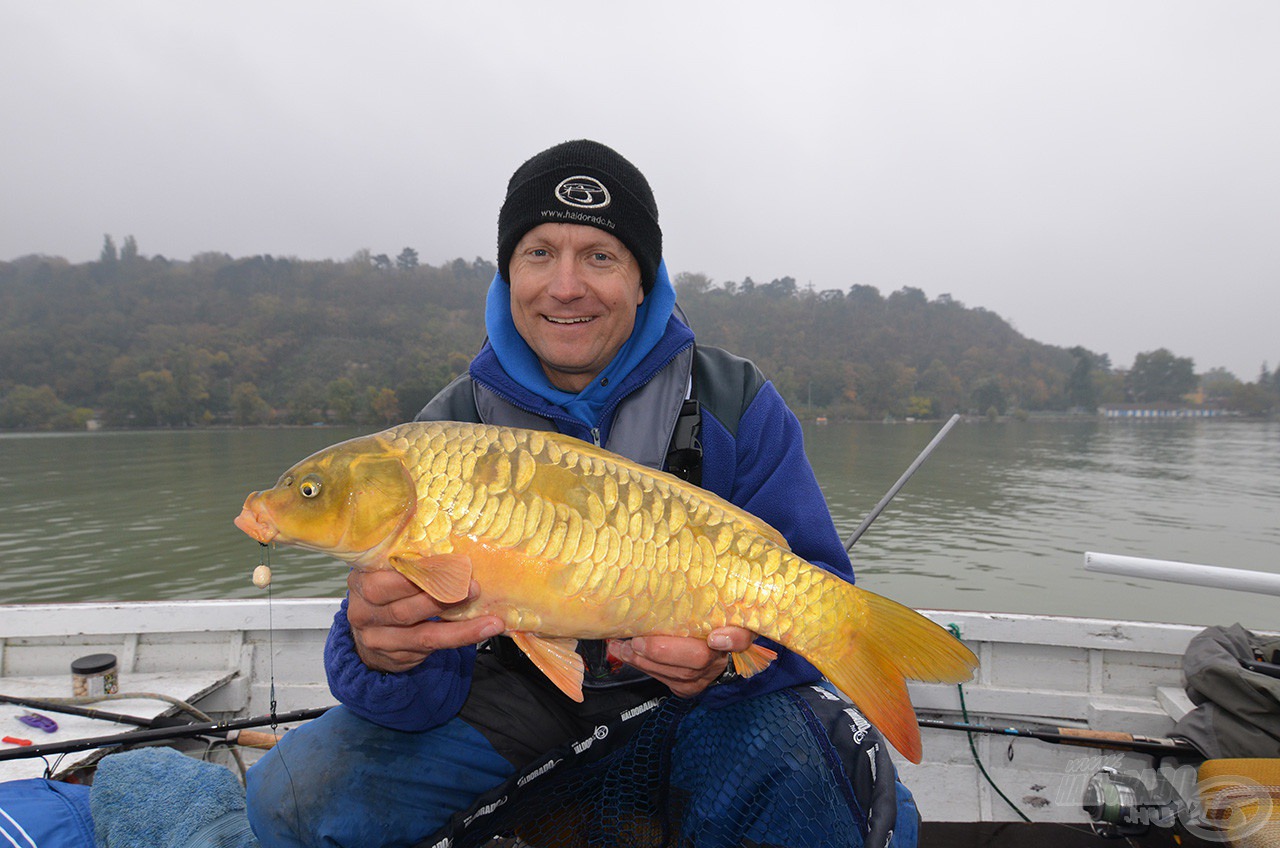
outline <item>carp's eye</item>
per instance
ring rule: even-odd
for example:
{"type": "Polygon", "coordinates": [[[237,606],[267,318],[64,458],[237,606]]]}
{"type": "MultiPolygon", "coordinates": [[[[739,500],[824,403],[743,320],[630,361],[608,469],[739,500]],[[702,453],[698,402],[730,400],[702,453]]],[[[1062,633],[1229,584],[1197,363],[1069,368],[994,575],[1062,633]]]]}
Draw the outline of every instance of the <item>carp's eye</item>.
{"type": "Polygon", "coordinates": [[[321,484],[319,480],[313,477],[307,477],[302,480],[298,486],[298,490],[302,497],[310,499],[318,496],[321,490],[321,484]]]}

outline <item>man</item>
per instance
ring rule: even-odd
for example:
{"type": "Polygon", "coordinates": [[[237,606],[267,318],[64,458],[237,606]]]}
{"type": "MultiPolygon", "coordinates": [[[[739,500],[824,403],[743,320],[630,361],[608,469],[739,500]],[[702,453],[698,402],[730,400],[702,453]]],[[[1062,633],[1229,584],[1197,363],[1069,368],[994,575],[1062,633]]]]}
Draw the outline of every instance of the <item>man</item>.
{"type": "MultiPolygon", "coordinates": [[[[325,651],[330,687],[343,706],[287,736],[283,744],[249,772],[250,817],[262,845],[412,845],[438,832],[461,810],[493,812],[517,787],[566,762],[598,739],[594,754],[629,737],[653,705],[672,694],[687,712],[672,720],[671,782],[685,806],[685,837],[695,844],[737,844],[748,837],[776,844],[813,844],[795,830],[813,822],[745,823],[742,807],[714,800],[735,761],[762,756],[749,750],[766,708],[778,711],[785,725],[836,727],[846,704],[809,686],[821,677],[805,659],[770,643],[780,656],[750,681],[734,676],[728,652],[746,650],[754,635],[738,627],[720,628],[705,640],[655,635],[580,645],[588,670],[583,704],[568,700],[506,642],[496,616],[449,623],[434,619],[444,608],[396,572],[352,572],[325,651]],[[486,639],[493,648],[477,654],[475,645],[486,639]],[[707,780],[696,776],[715,763],[707,780]]],[[[799,555],[852,581],[852,570],[804,452],[799,422],[752,363],[694,343],[693,331],[674,314],[675,293],[663,263],[656,202],[644,175],[618,153],[594,141],[573,141],[554,146],[525,162],[512,176],[498,220],[498,270],[485,306],[488,340],[468,371],[424,407],[419,419],[472,421],[561,431],[656,468],[669,467],[777,527],[799,555]]],[[[868,750],[846,758],[847,770],[769,764],[751,779],[803,793],[816,775],[869,784],[879,766],[883,783],[849,804],[860,829],[884,843],[894,826],[893,768],[873,731],[858,733],[868,750]]],[[[899,845],[914,843],[914,820],[898,826],[899,845]]]]}

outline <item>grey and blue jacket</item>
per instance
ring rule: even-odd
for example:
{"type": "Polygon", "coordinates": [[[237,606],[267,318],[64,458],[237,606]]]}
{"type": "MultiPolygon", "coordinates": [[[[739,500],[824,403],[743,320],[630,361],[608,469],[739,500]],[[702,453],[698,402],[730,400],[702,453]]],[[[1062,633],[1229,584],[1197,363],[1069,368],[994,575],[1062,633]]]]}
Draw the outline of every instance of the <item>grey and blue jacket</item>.
{"type": "MultiPolygon", "coordinates": [[[[800,422],[754,364],[716,348],[694,345],[694,332],[673,314],[661,338],[640,364],[615,385],[594,428],[515,382],[503,369],[488,343],[470,364],[469,372],[446,387],[418,414],[418,420],[459,420],[557,431],[600,445],[653,468],[663,468],[679,413],[693,380],[701,415],[701,485],[762,519],[783,534],[796,554],[853,582],[852,568],[804,450],[800,422]]],[[[412,670],[392,675],[371,670],[358,658],[347,620],[345,599],[332,626],[324,654],[331,693],[357,715],[381,725],[405,731],[425,730],[453,718],[467,698],[476,651],[474,647],[437,651],[412,670]]],[[[820,673],[803,658],[761,637],[760,642],[779,651],[778,659],[758,675],[709,688],[700,697],[710,707],[820,679],[820,673]]]]}

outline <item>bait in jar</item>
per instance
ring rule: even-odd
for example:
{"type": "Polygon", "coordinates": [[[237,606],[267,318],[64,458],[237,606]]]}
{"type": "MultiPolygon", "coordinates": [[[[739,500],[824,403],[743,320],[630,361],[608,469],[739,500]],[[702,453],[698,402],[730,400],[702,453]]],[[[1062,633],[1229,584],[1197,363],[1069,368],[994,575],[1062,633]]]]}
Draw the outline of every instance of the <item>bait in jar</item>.
{"type": "Polygon", "coordinates": [[[77,659],[71,663],[73,696],[86,697],[116,694],[118,690],[118,674],[117,659],[115,655],[106,653],[85,656],[77,659]]]}

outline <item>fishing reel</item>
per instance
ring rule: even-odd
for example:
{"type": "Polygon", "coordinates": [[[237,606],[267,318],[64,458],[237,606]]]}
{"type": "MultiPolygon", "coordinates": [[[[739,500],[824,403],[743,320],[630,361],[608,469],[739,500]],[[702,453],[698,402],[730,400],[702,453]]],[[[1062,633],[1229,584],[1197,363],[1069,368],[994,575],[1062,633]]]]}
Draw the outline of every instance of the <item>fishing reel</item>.
{"type": "Polygon", "coordinates": [[[1106,838],[1119,838],[1145,835],[1153,824],[1162,827],[1170,827],[1175,820],[1180,807],[1178,794],[1168,782],[1157,776],[1157,786],[1151,788],[1138,776],[1121,772],[1112,767],[1104,767],[1091,776],[1085,788],[1082,803],[1083,810],[1089,815],[1094,832],[1106,838]]]}

